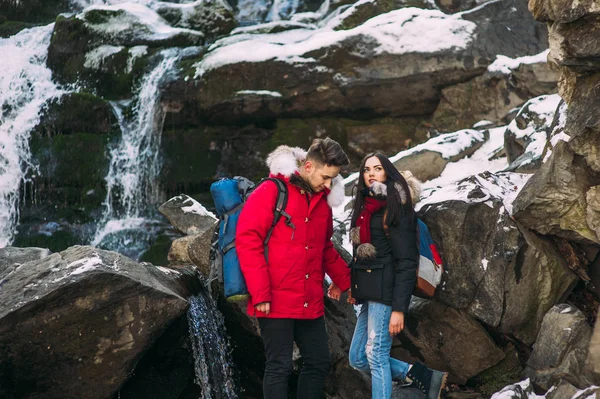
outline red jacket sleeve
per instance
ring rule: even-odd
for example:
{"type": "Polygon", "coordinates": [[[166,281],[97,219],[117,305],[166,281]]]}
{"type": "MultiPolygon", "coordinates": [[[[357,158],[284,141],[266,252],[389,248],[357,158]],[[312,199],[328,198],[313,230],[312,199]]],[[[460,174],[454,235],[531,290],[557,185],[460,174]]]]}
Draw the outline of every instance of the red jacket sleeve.
{"type": "Polygon", "coordinates": [[[264,241],[273,221],[273,213],[278,191],[274,182],[266,182],[259,185],[247,200],[240,214],[236,230],[236,247],[241,269],[245,279],[249,293],[254,304],[271,301],[271,289],[267,263],[264,253],[264,241]]]}
{"type": "Polygon", "coordinates": [[[333,234],[333,222],[332,211],[330,208],[329,212],[329,216],[327,224],[327,241],[324,248],[323,261],[324,270],[330,277],[333,281],[343,292],[350,288],[350,270],[347,264],[335,249],[331,238],[333,234]]]}

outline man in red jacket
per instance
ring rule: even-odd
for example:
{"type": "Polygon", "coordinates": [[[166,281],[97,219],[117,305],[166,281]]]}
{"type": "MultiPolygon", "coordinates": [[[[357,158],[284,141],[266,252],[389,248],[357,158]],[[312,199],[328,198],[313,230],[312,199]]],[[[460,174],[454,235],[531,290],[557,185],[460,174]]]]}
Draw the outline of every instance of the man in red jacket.
{"type": "Polygon", "coordinates": [[[340,205],[344,198],[344,186],[339,173],[340,167],[349,164],[348,158],[338,143],[331,139],[315,139],[308,151],[286,146],[279,146],[267,159],[271,177],[279,178],[287,184],[288,200],[285,210],[291,217],[292,229],[283,216],[275,226],[268,244],[268,260],[264,256],[264,242],[273,220],[278,190],[275,183],[268,181],[260,185],[249,197],[240,215],[236,230],[236,249],[249,292],[248,314],[257,316],[265,349],[266,365],[263,383],[264,398],[288,399],[288,380],[293,368],[292,359],[293,343],[296,342],[303,360],[303,367],[299,378],[297,395],[299,399],[322,398],[324,381],[330,367],[330,358],[324,320],[324,303],[323,280],[326,272],[343,292],[350,288],[350,272],[347,265],[335,250],[331,241],[333,230],[331,207],[340,205]]]}

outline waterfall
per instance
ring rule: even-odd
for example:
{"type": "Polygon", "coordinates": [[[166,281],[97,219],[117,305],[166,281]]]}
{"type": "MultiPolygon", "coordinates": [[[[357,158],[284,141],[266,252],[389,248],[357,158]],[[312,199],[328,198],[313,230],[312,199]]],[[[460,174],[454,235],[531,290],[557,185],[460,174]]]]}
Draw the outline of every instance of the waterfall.
{"type": "Polygon", "coordinates": [[[64,92],[53,83],[51,71],[46,67],[48,48],[54,24],[46,26],[23,30],[15,36],[0,40],[0,52],[4,60],[11,60],[3,63],[0,73],[0,247],[7,246],[12,242],[19,217],[19,202],[20,190],[25,188],[30,173],[34,173],[36,168],[31,159],[29,144],[30,132],[39,122],[42,109],[49,99],[61,96],[64,92]]]}
{"type": "Polygon", "coordinates": [[[109,153],[110,163],[108,174],[105,178],[107,187],[107,196],[104,202],[104,211],[95,236],[92,241],[92,245],[115,251],[137,259],[150,244],[153,236],[152,230],[156,228],[157,222],[152,220],[156,203],[160,200],[157,180],[161,167],[159,154],[164,115],[160,102],[160,85],[179,57],[180,51],[176,49],[169,49],[161,52],[162,60],[156,67],[143,78],[131,112],[126,117],[122,108],[130,106],[130,103],[112,103],[118,118],[122,133],[121,141],[111,148],[109,153]]]}
{"type": "Polygon", "coordinates": [[[209,295],[201,293],[189,299],[190,305],[187,314],[194,357],[195,379],[196,384],[202,387],[202,399],[222,398],[227,399],[237,398],[236,387],[233,378],[233,365],[230,353],[231,349],[226,336],[223,316],[218,310],[214,301],[209,295]]]}

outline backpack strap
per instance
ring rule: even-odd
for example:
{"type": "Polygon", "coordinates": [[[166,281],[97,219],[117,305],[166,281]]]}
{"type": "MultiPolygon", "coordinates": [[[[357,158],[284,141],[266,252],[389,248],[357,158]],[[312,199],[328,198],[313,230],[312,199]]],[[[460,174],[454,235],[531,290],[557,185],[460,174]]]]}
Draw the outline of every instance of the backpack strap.
{"type": "Polygon", "coordinates": [[[291,220],[291,216],[285,211],[288,199],[288,190],[285,182],[276,178],[265,178],[258,184],[262,184],[265,181],[271,181],[275,183],[278,189],[278,194],[274,210],[274,216],[272,224],[264,241],[264,249],[265,257],[268,261],[268,244],[275,226],[281,217],[282,215],[285,219],[285,224],[292,228],[292,239],[294,238],[295,226],[291,220]]]}

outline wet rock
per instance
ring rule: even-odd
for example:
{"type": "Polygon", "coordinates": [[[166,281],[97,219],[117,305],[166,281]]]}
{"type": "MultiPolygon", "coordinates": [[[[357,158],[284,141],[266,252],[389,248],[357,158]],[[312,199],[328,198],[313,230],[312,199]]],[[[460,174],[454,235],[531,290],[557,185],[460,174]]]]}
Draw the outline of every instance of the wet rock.
{"type": "Polygon", "coordinates": [[[8,276],[0,291],[0,380],[4,381],[0,388],[0,396],[7,397],[22,396],[51,398],[106,398],[111,396],[129,376],[141,354],[157,339],[168,325],[185,312],[188,304],[177,289],[179,272],[165,273],[153,266],[145,267],[121,255],[91,247],[72,247],[65,251],[26,263],[8,276]]]}

